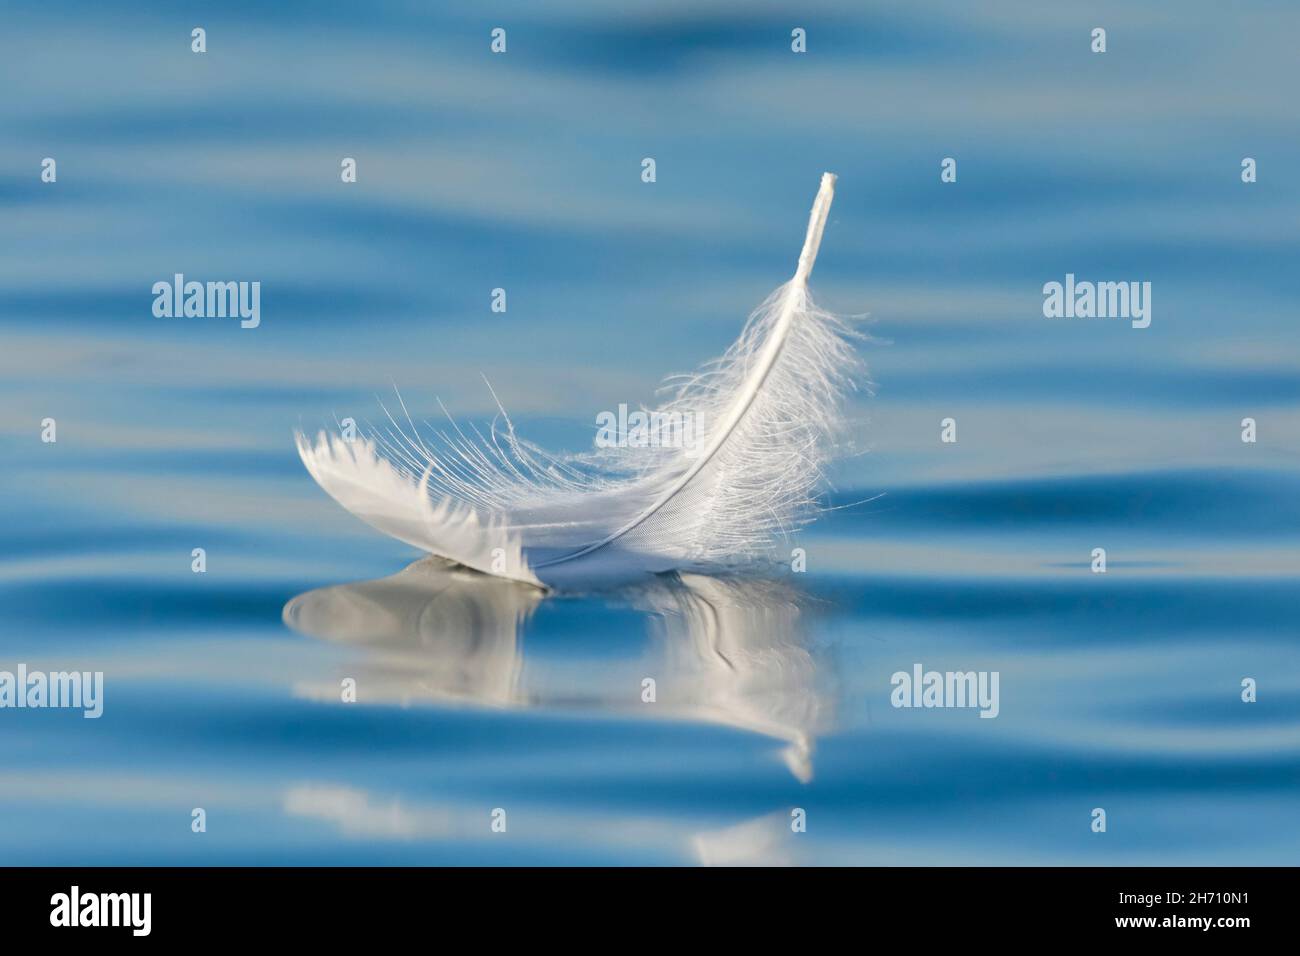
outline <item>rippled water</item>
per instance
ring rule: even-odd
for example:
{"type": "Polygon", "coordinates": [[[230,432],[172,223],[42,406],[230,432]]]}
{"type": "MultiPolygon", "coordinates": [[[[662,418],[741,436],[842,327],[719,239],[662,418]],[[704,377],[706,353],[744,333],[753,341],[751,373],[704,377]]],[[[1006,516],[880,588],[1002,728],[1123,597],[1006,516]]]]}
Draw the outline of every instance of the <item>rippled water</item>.
{"type": "Polygon", "coordinates": [[[433,13],[402,4],[174,5],[133,14],[85,3],[6,14],[0,150],[0,523],[0,668],[103,670],[105,713],[0,709],[0,858],[13,863],[1012,863],[1293,863],[1300,848],[1300,359],[1294,50],[1297,14],[1282,4],[1223,13],[1210,3],[1141,12],[1117,3],[1080,15],[1021,3],[986,11],[829,3],[799,15],[726,3],[610,8],[579,2],[433,13]],[[842,177],[813,286],[829,308],[869,313],[871,386],[852,402],[854,451],[833,473],[832,513],[799,538],[808,570],[755,580],[682,576],[619,591],[548,596],[443,566],[370,532],[320,493],[298,463],[289,434],[347,415],[372,419],[395,383],[417,414],[491,415],[486,374],[526,437],[580,449],[598,411],[649,400],[657,379],[723,351],[751,307],[789,274],[821,170],[842,177]],[[1153,283],[1153,325],[1043,319],[1041,287],[1067,274],[1153,283]],[[262,282],[262,324],[152,317],[151,283],[174,275],[262,282]],[[1000,673],[1000,712],[893,708],[889,678],[914,666],[1000,673]],[[1094,18],[1109,28],[1110,53],[1086,52],[1094,18]],[[509,54],[487,53],[487,30],[509,27],[509,54]],[[809,54],[787,52],[793,25],[808,28],[809,54]],[[958,157],[958,183],[938,183],[939,159],[958,157]],[[189,29],[207,26],[209,53],[189,53],[189,29]],[[339,183],[340,157],[358,158],[359,182],[339,183]],[[1260,182],[1240,183],[1241,157],[1258,158],[1260,182]],[[42,157],[58,159],[58,183],[39,182],[42,157]],[[507,314],[487,309],[496,286],[509,289],[507,314]],[[645,155],[657,158],[658,183],[639,180],[645,155]],[[1240,701],[1242,678],[1258,680],[1258,703],[1240,701]],[[1090,832],[1092,808],[1107,809],[1107,833],[1090,832]],[[938,441],[945,417],[957,419],[958,442],[938,441]],[[1095,547],[1107,549],[1107,574],[1090,572],[1095,547]],[[39,441],[44,418],[57,420],[57,443],[39,441]],[[1240,441],[1244,417],[1257,420],[1258,442],[1240,441]],[[207,549],[207,573],[190,572],[195,547],[207,549]],[[194,807],[206,809],[207,833],[190,832],[194,807]]]}

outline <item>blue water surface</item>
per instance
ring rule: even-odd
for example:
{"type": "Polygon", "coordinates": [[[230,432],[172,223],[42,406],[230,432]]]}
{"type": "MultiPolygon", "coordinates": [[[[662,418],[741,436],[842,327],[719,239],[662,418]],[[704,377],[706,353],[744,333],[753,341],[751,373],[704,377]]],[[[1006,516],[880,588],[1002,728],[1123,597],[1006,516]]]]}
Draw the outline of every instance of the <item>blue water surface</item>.
{"type": "Polygon", "coordinates": [[[104,671],[104,712],[0,709],[0,862],[11,864],[727,864],[1287,864],[1300,854],[1300,331],[1300,129],[1295,122],[1300,11],[1285,3],[1088,4],[626,2],[390,3],[11,4],[2,14],[0,110],[0,669],[104,671]],[[657,381],[723,352],[754,305],[790,274],[822,171],[841,177],[812,285],[825,306],[863,318],[869,379],[848,403],[849,439],[829,477],[827,516],[780,547],[806,552],[806,570],[744,580],[686,575],[620,591],[546,595],[439,565],[352,519],[315,486],[296,458],[292,431],[380,417],[396,386],[417,416],[492,417],[492,386],[525,437],[573,451],[589,445],[598,411],[653,401],[657,381]],[[151,285],[174,276],[262,282],[261,323],[153,316],[151,285]],[[1044,318],[1042,286],[1065,278],[1151,282],[1152,322],[1044,318]],[[1000,674],[1000,712],[891,707],[891,675],[914,667],[1000,674]],[[358,182],[340,182],[342,157],[357,159],[358,182]],[[190,52],[193,27],[207,29],[207,53],[190,52]],[[496,26],[508,30],[506,54],[488,49],[496,26]],[[944,157],[958,160],[957,182],[939,181],[944,157]],[[807,53],[790,52],[793,28],[807,30],[807,53]],[[43,158],[57,159],[57,183],[40,181],[43,158]],[[1242,158],[1256,159],[1258,182],[1241,182],[1242,158]],[[507,312],[490,311],[492,289],[507,289],[507,312]],[[192,549],[206,549],[207,573],[191,572],[192,549]]]}

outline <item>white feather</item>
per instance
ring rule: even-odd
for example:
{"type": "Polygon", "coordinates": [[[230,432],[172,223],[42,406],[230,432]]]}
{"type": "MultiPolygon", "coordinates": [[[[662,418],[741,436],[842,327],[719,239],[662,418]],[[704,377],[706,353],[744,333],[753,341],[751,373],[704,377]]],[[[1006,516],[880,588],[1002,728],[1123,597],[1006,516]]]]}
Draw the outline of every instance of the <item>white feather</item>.
{"type": "Polygon", "coordinates": [[[813,303],[807,286],[833,196],[835,176],[824,173],[794,277],[771,294],[750,317],[738,341],[719,359],[672,383],[673,396],[657,413],[690,417],[703,431],[691,447],[604,448],[583,456],[553,456],[520,438],[503,410],[504,427],[468,434],[453,422],[451,432],[422,434],[406,414],[409,431],[388,414],[390,425],[349,442],[322,432],[314,442],[297,435],[298,452],[315,480],[346,509],[396,539],[478,570],[549,587],[645,572],[708,570],[750,562],[769,554],[774,539],[812,519],[825,460],[840,422],[841,395],[859,370],[848,326],[813,303]]]}

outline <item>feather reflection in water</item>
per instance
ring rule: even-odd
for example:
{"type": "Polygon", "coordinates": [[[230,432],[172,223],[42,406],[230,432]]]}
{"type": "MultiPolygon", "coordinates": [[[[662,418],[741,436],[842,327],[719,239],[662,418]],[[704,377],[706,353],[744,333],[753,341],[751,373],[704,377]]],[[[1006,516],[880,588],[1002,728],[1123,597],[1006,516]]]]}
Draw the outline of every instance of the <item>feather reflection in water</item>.
{"type": "MultiPolygon", "coordinates": [[[[574,657],[570,646],[559,662],[545,657],[548,641],[535,644],[525,663],[524,628],[546,595],[536,589],[426,557],[389,578],[312,590],[290,600],[283,613],[289,627],[311,636],[360,648],[367,652],[357,676],[359,703],[465,705],[519,709],[572,710],[575,706],[654,719],[691,720],[738,728],[786,743],[781,757],[799,781],[811,780],[814,737],[829,727],[832,710],[825,679],[801,629],[803,596],[794,588],[778,581],[671,574],[608,594],[608,599],[646,613],[652,638],[642,655],[609,662],[607,654],[574,657]],[[654,677],[657,699],[653,705],[641,702],[641,680],[654,677]]],[[[335,699],[338,685],[300,687],[304,696],[335,699]]]]}

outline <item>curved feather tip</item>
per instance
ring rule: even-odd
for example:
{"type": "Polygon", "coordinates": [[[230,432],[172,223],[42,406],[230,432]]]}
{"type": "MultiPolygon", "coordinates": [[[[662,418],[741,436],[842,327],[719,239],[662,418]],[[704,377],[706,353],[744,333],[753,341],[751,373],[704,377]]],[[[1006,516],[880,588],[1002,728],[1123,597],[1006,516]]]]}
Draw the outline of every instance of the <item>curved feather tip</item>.
{"type": "Polygon", "coordinates": [[[841,319],[815,306],[807,286],[831,205],[836,177],[826,172],[816,197],[794,277],[778,288],[751,314],[736,344],[695,373],[669,379],[670,400],[646,417],[660,423],[696,422],[692,441],[651,442],[640,447],[599,448],[585,455],[554,456],[518,437],[508,417],[486,435],[454,425],[449,433],[430,434],[396,424],[348,441],[339,435],[295,436],[299,453],[313,479],[342,506],[377,529],[412,546],[480,571],[545,587],[568,586],[672,570],[718,571],[770,557],[776,539],[813,519],[824,466],[841,426],[842,395],[853,386],[861,365],[851,344],[856,335],[841,319]]]}

